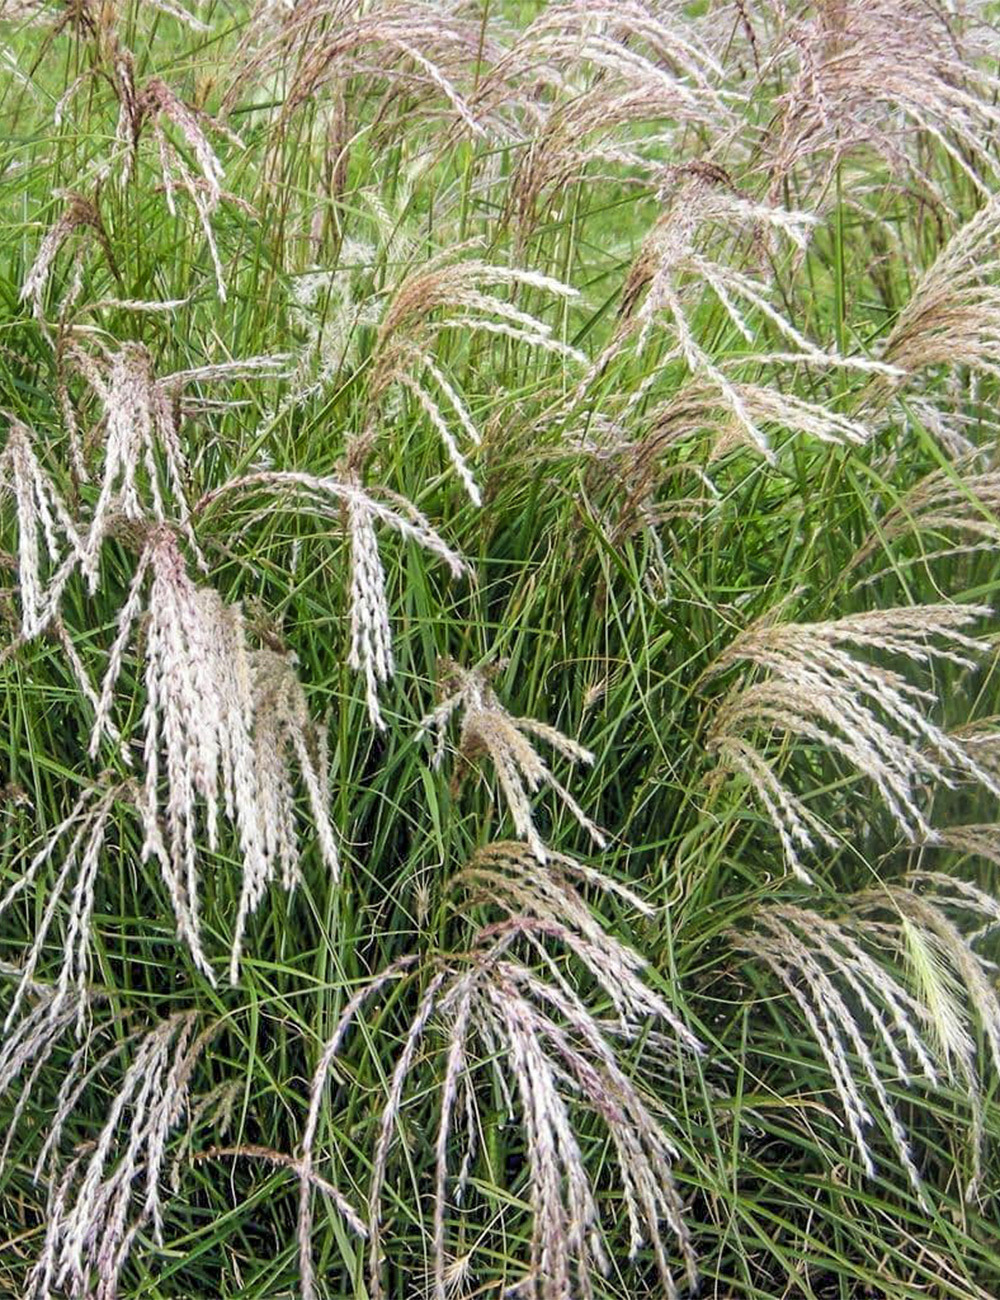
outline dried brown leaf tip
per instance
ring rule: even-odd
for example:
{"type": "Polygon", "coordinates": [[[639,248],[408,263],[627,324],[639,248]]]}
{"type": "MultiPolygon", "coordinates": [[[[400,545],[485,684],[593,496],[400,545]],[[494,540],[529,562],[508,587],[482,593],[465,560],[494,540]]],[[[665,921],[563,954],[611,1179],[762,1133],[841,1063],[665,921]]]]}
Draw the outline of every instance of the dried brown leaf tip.
{"type": "Polygon", "coordinates": [[[457,713],[461,715],[456,781],[461,779],[463,767],[474,765],[480,757],[488,757],[493,764],[517,833],[524,838],[539,861],[545,862],[550,854],[535,827],[530,798],[544,786],[552,790],[599,847],[605,847],[605,836],[588,817],[531,744],[529,737],[543,740],[571,762],[594,763],[594,754],[550,725],[528,718],[514,717],[503,707],[490,682],[502,665],[467,670],[450,659],[441,660],[437,690],[442,702],[421,721],[421,734],[428,730],[435,733],[434,767],[440,766],[444,758],[448,724],[457,713]]]}

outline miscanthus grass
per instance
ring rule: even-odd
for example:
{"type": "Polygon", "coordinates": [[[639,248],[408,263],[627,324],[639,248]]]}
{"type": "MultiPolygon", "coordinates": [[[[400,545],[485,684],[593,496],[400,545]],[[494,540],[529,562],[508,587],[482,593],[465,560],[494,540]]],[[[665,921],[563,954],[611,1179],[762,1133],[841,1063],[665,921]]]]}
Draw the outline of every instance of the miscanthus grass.
{"type": "Polygon", "coordinates": [[[0,0],[0,1297],[133,1299],[519,1296],[539,1300],[710,1295],[722,1300],[993,1300],[1000,1290],[1000,694],[998,690],[1000,230],[1000,13],[991,0],[822,0],[818,3],[213,0],[0,0]]]}

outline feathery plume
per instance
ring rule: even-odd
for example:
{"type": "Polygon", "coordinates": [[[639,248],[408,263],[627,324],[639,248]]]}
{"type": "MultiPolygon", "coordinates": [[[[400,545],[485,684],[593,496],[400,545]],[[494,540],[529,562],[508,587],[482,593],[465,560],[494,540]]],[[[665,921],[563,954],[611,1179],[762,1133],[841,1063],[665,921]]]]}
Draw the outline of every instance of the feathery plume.
{"type": "Polygon", "coordinates": [[[865,1133],[873,1121],[853,1071],[849,1053],[853,1051],[860,1061],[864,1079],[873,1090],[888,1123],[897,1156],[919,1197],[924,1201],[923,1185],[900,1121],[883,1082],[869,1043],[871,1032],[862,1029],[837,985],[837,976],[841,976],[871,1022],[876,1043],[887,1049],[903,1081],[909,1083],[909,1074],[891,1031],[900,1032],[919,1060],[925,1078],[937,1080],[926,1048],[920,1037],[914,999],[894,979],[863,951],[849,930],[797,908],[770,906],[757,909],[758,928],[752,933],[733,935],[735,945],[756,957],[774,972],[796,1003],[821,1050],[842,1103],[849,1128],[866,1174],[874,1177],[875,1165],[865,1133]],[[888,1007],[890,1015],[888,1022],[879,1007],[888,1007]]]}
{"type": "MultiPolygon", "coordinates": [[[[5,1164],[13,1140],[39,1077],[63,1037],[75,1027],[78,1034],[87,1023],[87,1017],[96,996],[89,989],[82,999],[71,989],[66,997],[54,986],[37,981],[21,967],[3,963],[0,972],[5,978],[16,979],[15,1004],[7,1018],[0,1048],[0,1097],[6,1096],[20,1079],[17,1101],[7,1124],[7,1129],[0,1153],[0,1164],[5,1164]],[[16,1017],[17,1003],[26,1000],[30,1005],[16,1017]]],[[[71,1087],[78,1074],[77,1067],[83,1048],[90,1045],[91,1035],[86,1034],[64,1079],[64,1087],[71,1087]]]]}
{"type": "Polygon", "coordinates": [[[218,1030],[217,1022],[199,1031],[197,1012],[180,1012],[162,1021],[135,1040],[133,1056],[110,1106],[106,1120],[96,1141],[80,1150],[51,1180],[44,1243],[28,1284],[27,1300],[49,1300],[55,1291],[75,1297],[94,1296],[96,1300],[114,1300],[121,1272],[139,1232],[152,1221],[154,1237],[162,1246],[163,1212],[160,1184],[170,1135],[184,1112],[192,1075],[204,1050],[218,1030]]]}
{"type": "Polygon", "coordinates": [[[490,757],[518,834],[525,839],[539,862],[546,862],[550,853],[538,833],[533,820],[530,796],[544,786],[550,787],[600,848],[605,846],[606,839],[532,746],[528,736],[543,740],[571,762],[593,763],[595,755],[556,729],[533,719],[513,717],[502,705],[489,682],[498,668],[465,669],[450,659],[441,660],[437,690],[442,701],[421,722],[421,735],[432,730],[436,737],[433,765],[438,768],[443,761],[448,724],[455,714],[461,712],[457,780],[480,755],[490,757]]]}
{"type": "Polygon", "coordinates": [[[479,81],[474,101],[475,109],[494,120],[515,117],[507,133],[527,138],[509,190],[509,204],[517,218],[522,243],[537,223],[548,197],[563,194],[569,185],[585,176],[590,184],[606,175],[632,184],[661,170],[664,152],[676,147],[678,131],[699,131],[717,136],[733,128],[732,116],[720,87],[722,68],[688,23],[673,21],[675,15],[640,0],[612,4],[575,0],[549,5],[479,81]],[[524,95],[511,94],[522,82],[527,87],[524,95]]]}
{"type": "Polygon", "coordinates": [[[248,654],[252,678],[253,750],[256,781],[256,814],[261,853],[244,860],[242,890],[231,956],[230,980],[237,983],[245,923],[259,905],[265,890],[279,872],[283,889],[293,891],[300,878],[298,837],[295,827],[295,792],[292,775],[292,760],[296,763],[307,795],[312,829],[316,836],[320,853],[335,882],[339,874],[339,858],[329,812],[329,782],[325,726],[315,727],[309,713],[306,697],[295,670],[295,656],[264,648],[248,654]]]}
{"type": "Polygon", "coordinates": [[[866,1134],[874,1119],[861,1090],[870,1087],[889,1130],[895,1153],[925,1208],[928,1199],[904,1129],[887,1089],[875,1051],[885,1052],[898,1082],[911,1089],[915,1076],[932,1089],[944,1079],[961,1084],[971,1107],[973,1172],[966,1194],[972,1197],[981,1175],[983,1100],[972,1027],[975,1020],[981,1026],[994,1069],[1000,1067],[1000,1000],[990,981],[989,964],[970,946],[984,931],[966,935],[954,919],[955,912],[996,923],[1000,915],[996,900],[970,885],[939,873],[918,871],[902,880],[848,896],[838,920],[792,905],[768,903],[756,909],[754,930],[729,933],[735,947],[757,958],[774,973],[799,1008],[824,1057],[865,1172],[874,1176],[874,1157],[866,1134]]]}
{"type": "Polygon", "coordinates": [[[953,736],[973,757],[978,767],[983,768],[995,780],[1000,782],[1000,714],[990,717],[982,718],[954,731],[953,736]]]}
{"type": "Polygon", "coordinates": [[[1000,290],[991,281],[997,265],[996,245],[1000,229],[1000,199],[991,196],[980,210],[953,235],[918,282],[884,344],[881,359],[897,368],[906,377],[939,365],[963,366],[994,377],[1000,374],[1000,364],[995,360],[1000,342],[1000,290]]]}
{"type": "Polygon", "coordinates": [[[113,54],[114,82],[120,105],[117,139],[120,153],[125,161],[120,173],[123,184],[133,171],[142,135],[148,125],[156,148],[167,206],[171,216],[176,215],[176,195],[179,190],[186,194],[194,207],[204,234],[215,277],[218,296],[223,303],[228,298],[220,255],[211,219],[221,199],[227,196],[222,189],[223,167],[209,140],[206,129],[222,135],[237,147],[243,147],[237,135],[203,111],[185,103],[160,77],[152,77],[139,87],[136,82],[133,55],[116,42],[113,54]],[[185,151],[174,143],[168,126],[181,137],[197,168],[196,172],[190,168],[185,151]]]}
{"type": "Polygon", "coordinates": [[[836,840],[800,798],[787,789],[753,738],[779,732],[810,742],[841,758],[871,781],[907,839],[936,838],[917,799],[920,787],[930,780],[951,787],[954,771],[1000,795],[1000,782],[977,760],[970,745],[946,733],[927,717],[926,706],[935,697],[896,671],[858,658],[857,651],[897,656],[917,664],[951,663],[970,670],[986,644],[962,630],[991,611],[986,608],[939,605],[873,611],[810,624],[759,622],[740,634],[710,667],[712,677],[740,662],[767,672],[765,680],[745,680],[722,704],[714,720],[708,744],[723,769],[742,774],[777,828],[790,869],[803,880],[810,881],[799,852],[813,848],[814,836],[834,848],[836,840]]]}
{"type": "MultiPolygon", "coordinates": [[[[897,912],[895,923],[914,962],[914,937],[918,937],[940,965],[949,971],[955,1000],[967,1002],[982,1031],[995,1070],[1000,1070],[1000,1002],[990,974],[994,965],[974,951],[953,915],[953,911],[996,919],[996,904],[974,888],[956,888],[952,878],[926,872],[907,876],[899,886],[887,886],[884,898],[879,890],[869,890],[860,896],[860,904],[868,918],[888,910],[897,912]]],[[[971,1087],[970,1072],[962,1062],[974,1053],[971,1034],[965,1031],[964,1036],[953,1031],[953,1016],[950,1009],[946,1015],[931,1018],[931,1026],[952,1078],[951,1062],[971,1087]]],[[[915,963],[915,972],[927,993],[939,980],[915,963]]]]}
{"type": "Polygon", "coordinates": [[[443,331],[456,329],[494,334],[585,364],[584,355],[556,337],[550,325],[483,287],[488,284],[510,289],[533,288],[564,300],[577,297],[576,290],[551,277],[525,269],[504,267],[460,256],[466,245],[434,256],[402,279],[388,300],[380,323],[373,354],[369,398],[375,409],[392,387],[401,387],[413,397],[442,440],[454,468],[474,504],[481,504],[481,494],[443,410],[448,407],[473,446],[480,442],[480,435],[463,398],[434,355],[434,345],[443,331]]]}
{"type": "Polygon", "coordinates": [[[25,996],[34,987],[34,976],[59,905],[69,894],[69,907],[61,970],[48,1005],[48,1013],[53,1023],[58,1020],[63,1007],[74,994],[81,1018],[77,1026],[78,1034],[82,1034],[89,963],[90,920],[93,910],[97,877],[107,826],[117,800],[129,796],[129,786],[111,785],[104,789],[87,788],[67,816],[52,832],[40,850],[33,855],[25,870],[0,899],[0,917],[7,911],[16,898],[34,883],[43,869],[61,848],[61,861],[44,909],[21,967],[20,979],[4,1025],[4,1033],[10,1031],[25,996]]]}
{"type": "MultiPolygon", "coordinates": [[[[781,430],[831,444],[863,445],[871,438],[870,430],[858,420],[836,412],[829,407],[762,384],[732,378],[727,380],[732,394],[761,438],[754,440],[748,438],[746,423],[735,415],[732,405],[715,386],[692,378],[676,393],[643,416],[648,429],[630,445],[622,448],[624,465],[622,472],[634,489],[626,513],[634,511],[641,500],[648,498],[664,474],[656,465],[667,453],[674,452],[684,439],[708,433],[711,439],[709,459],[716,460],[734,448],[745,446],[770,452],[770,430],[781,430]]],[[[696,472],[698,467],[682,460],[668,466],[668,472],[696,472]]]]}
{"type": "Polygon", "coordinates": [[[975,472],[979,454],[974,452],[957,460],[952,467],[936,469],[921,479],[879,519],[877,528],[852,557],[850,569],[863,564],[879,549],[887,550],[891,543],[910,535],[936,543],[940,540],[947,543],[935,550],[924,550],[912,560],[893,555],[893,564],[928,563],[938,559],[995,548],[1000,541],[1000,470],[992,467],[975,472]]]}
{"type": "Polygon", "coordinates": [[[637,1033],[646,1019],[652,1017],[666,1023],[675,1039],[698,1051],[697,1041],[669,1007],[645,982],[649,964],[636,952],[608,934],[595,917],[576,886],[583,885],[614,896],[641,915],[652,916],[656,911],[633,891],[598,870],[550,849],[543,871],[530,847],[514,841],[492,843],[477,851],[467,865],[448,881],[449,894],[461,889],[468,907],[480,901],[501,910],[514,922],[532,918],[544,935],[546,926],[552,926],[572,953],[606,990],[615,1008],[622,1033],[637,1033]]]}
{"type": "Polygon", "coordinates": [[[58,491],[33,450],[30,431],[19,421],[11,417],[7,440],[0,456],[0,502],[9,494],[13,497],[18,517],[18,574],[22,616],[21,635],[25,641],[39,635],[55,618],[65,585],[79,561],[83,548],[79,533],[58,491]],[[43,542],[47,563],[42,557],[43,542]]]}
{"type": "Polygon", "coordinates": [[[203,570],[207,567],[198,547],[191,524],[188,497],[188,467],[180,436],[181,419],[198,417],[205,399],[186,396],[185,389],[194,384],[234,381],[250,377],[283,375],[287,358],[283,355],[253,357],[206,365],[156,376],[150,351],[142,343],[125,343],[107,358],[96,357],[70,341],[64,349],[67,361],[82,374],[103,408],[98,430],[104,436],[104,463],[100,490],[82,550],[82,567],[92,591],[96,589],[101,545],[118,517],[135,523],[172,522],[179,527],[203,570]]]}
{"type": "Polygon", "coordinates": [[[384,728],[378,701],[378,688],[392,677],[394,669],[385,574],[379,554],[375,525],[389,528],[417,544],[448,566],[455,578],[467,573],[466,565],[433,528],[427,519],[405,498],[383,490],[384,501],[376,499],[362,485],[359,475],[349,467],[342,478],[318,476],[294,471],[261,471],[233,479],[204,496],[195,509],[201,511],[228,495],[258,492],[292,499],[299,513],[308,512],[325,519],[336,514],[346,532],[350,548],[350,578],[349,597],[351,638],[348,664],[364,674],[367,707],[373,725],[384,728]]]}
{"type": "MultiPolygon", "coordinates": [[[[413,965],[416,958],[408,955],[394,963],[379,975],[361,985],[346,1003],[332,1038],[325,1044],[312,1079],[308,1112],[301,1142],[300,1168],[301,1172],[298,1236],[301,1288],[303,1300],[314,1300],[316,1292],[311,1240],[313,1223],[312,1192],[313,1154],[327,1078],[352,1023],[364,1005],[392,980],[402,977],[413,965]]],[[[346,1198],[337,1193],[335,1203],[348,1224],[358,1236],[367,1237],[368,1230],[346,1198]]]]}
{"type": "Polygon", "coordinates": [[[338,251],[337,267],[334,271],[312,270],[294,278],[290,285],[289,313],[294,326],[305,335],[292,383],[292,390],[280,409],[291,409],[325,388],[342,369],[357,366],[359,351],[359,326],[377,328],[380,303],[357,281],[381,257],[396,261],[393,244],[404,239],[405,224],[386,232],[385,241],[377,248],[345,237],[338,251]]]}
{"type": "Polygon", "coordinates": [[[918,149],[920,139],[932,141],[936,153],[978,190],[987,191],[994,164],[983,144],[1000,124],[997,95],[995,32],[986,24],[959,15],[948,5],[926,5],[904,0],[837,0],[817,5],[814,17],[790,24],[782,45],[764,70],[767,76],[787,60],[797,65],[787,90],[781,94],[770,166],[774,195],[793,174],[801,190],[811,182],[825,188],[841,161],[873,153],[893,172],[927,182],[926,152],[918,149]]]}
{"type": "Polygon", "coordinates": [[[371,85],[383,87],[387,102],[405,88],[411,117],[414,94],[426,113],[435,102],[443,104],[443,113],[474,136],[482,136],[484,128],[471,109],[468,94],[480,60],[491,58],[493,42],[480,20],[449,1],[435,4],[412,0],[405,4],[382,0],[368,8],[360,8],[350,0],[308,0],[276,15],[273,5],[260,6],[245,46],[245,56],[224,102],[226,111],[232,111],[246,87],[259,84],[263,77],[295,69],[288,78],[279,119],[279,137],[289,129],[291,116],[306,104],[313,104],[353,76],[363,75],[371,85]]]}
{"type": "Polygon", "coordinates": [[[199,938],[197,867],[197,803],[203,801],[210,849],[216,849],[220,808],[237,821],[244,869],[256,878],[264,871],[256,808],[256,785],[251,734],[252,710],[252,678],[240,609],[225,604],[213,589],[199,588],[189,579],[175,536],[166,525],[151,529],[118,622],[91,740],[91,755],[95,755],[112,708],[114,691],[131,631],[142,604],[142,591],[147,574],[151,574],[145,658],[146,703],[143,716],[145,773],[142,807],[146,828],[143,858],[156,857],[167,885],[181,934],[201,971],[211,980],[213,976],[199,938]],[[166,755],[165,837],[160,827],[161,793],[161,749],[166,755]]]}
{"type": "MultiPolygon", "coordinates": [[[[22,300],[30,299],[35,317],[39,322],[44,323],[43,295],[57,257],[61,249],[76,232],[81,231],[98,241],[113,271],[115,264],[110,245],[98,210],[93,202],[76,193],[70,193],[66,196],[66,206],[55,223],[46,232],[34,261],[22,285],[20,295],[22,300]]],[[[78,265],[82,250],[76,256],[78,265]]]]}
{"type": "Polygon", "coordinates": [[[302,690],[289,657],[248,648],[241,608],[226,604],[213,589],[197,587],[190,579],[174,534],[163,524],[151,530],[123,607],[102,688],[91,744],[94,754],[110,717],[114,690],[133,625],[140,612],[146,575],[151,573],[145,651],[144,759],[146,769],[140,806],[145,826],[144,858],[156,859],[172,901],[179,932],[206,978],[214,977],[200,941],[198,870],[199,807],[210,850],[217,848],[219,818],[224,815],[238,833],[243,879],[229,975],[236,981],[246,921],[279,871],[286,888],[292,888],[298,876],[290,750],[306,789],[323,859],[336,875],[337,854],[329,815],[324,743],[314,737],[302,690]]]}
{"type": "Polygon", "coordinates": [[[369,718],[380,730],[385,727],[378,704],[378,686],[389,681],[394,672],[388,604],[385,587],[385,576],[379,554],[374,514],[369,506],[369,498],[360,489],[348,497],[346,504],[348,533],[350,544],[350,595],[351,641],[348,663],[355,671],[364,671],[369,718]]]}
{"type": "MultiPolygon", "coordinates": [[[[434,1296],[442,1300],[448,1295],[449,1261],[445,1228],[452,1126],[456,1109],[466,1113],[466,1150],[452,1199],[457,1206],[468,1184],[477,1127],[476,1076],[485,1071],[489,1090],[496,1089],[520,1120],[524,1136],[532,1224],[529,1262],[520,1290],[538,1300],[562,1300],[567,1294],[592,1295],[591,1271],[606,1272],[609,1265],[595,1190],[574,1130],[570,1099],[596,1114],[608,1130],[620,1177],[633,1257],[649,1242],[666,1295],[677,1296],[662,1225],[666,1225],[679,1249],[689,1283],[696,1282],[696,1263],[672,1171],[676,1151],[638,1087],[617,1062],[617,1041],[629,1042],[647,1029],[651,1018],[665,1021],[672,1050],[699,1051],[701,1047],[670,1007],[643,982],[644,962],[596,923],[569,883],[574,876],[632,898],[604,876],[562,857],[541,871],[531,851],[517,843],[494,845],[478,854],[453,883],[467,894],[469,908],[493,900],[508,919],[480,929],[469,951],[436,959],[427,970],[410,957],[390,968],[354,994],[323,1054],[314,1078],[306,1135],[311,1153],[324,1081],[360,1008],[392,978],[421,978],[422,993],[404,1036],[381,1115],[369,1194],[369,1290],[376,1300],[384,1294],[381,1273],[383,1191],[393,1139],[400,1122],[410,1077],[428,1057],[425,1040],[443,1030],[445,1060],[436,1148],[434,1239],[434,1296]],[[609,1024],[599,1019],[550,956],[546,964],[552,979],[543,978],[512,953],[522,942],[533,956],[548,957],[548,945],[557,944],[579,959],[620,1014],[609,1024]]],[[[310,1216],[299,1220],[306,1299],[315,1295],[309,1244],[310,1216]]]]}
{"type": "Polygon", "coordinates": [[[860,357],[835,355],[814,344],[770,300],[770,287],[763,277],[730,264],[731,253],[721,242],[738,234],[748,238],[752,256],[763,262],[770,241],[781,238],[803,253],[816,220],[812,215],[752,201],[737,192],[723,170],[703,163],[671,169],[669,206],[643,241],[624,285],[616,331],[577,389],[579,395],[631,341],[639,354],[661,321],[673,345],[665,361],[683,360],[690,374],[688,393],[708,417],[713,408],[722,410],[728,422],[719,449],[741,440],[770,458],[766,425],[783,425],[829,441],[864,442],[869,434],[863,425],[818,405],[733,375],[733,370],[750,365],[804,363],[814,366],[856,369],[864,373],[896,372],[891,366],[860,357]],[[699,339],[695,323],[696,308],[707,290],[715,298],[731,326],[748,345],[748,351],[717,360],[699,339]],[[780,350],[751,351],[760,329],[776,334],[780,350]]]}
{"type": "MultiPolygon", "coordinates": [[[[937,830],[936,848],[987,861],[1000,867],[1000,823],[972,824],[962,823],[937,830]]],[[[966,881],[932,872],[932,877],[940,892],[949,888],[957,896],[962,896],[985,916],[1000,920],[1000,901],[966,881]]],[[[911,878],[922,877],[922,872],[909,872],[911,878]]]]}
{"type": "Polygon", "coordinates": [[[151,517],[161,523],[168,519],[167,489],[173,499],[176,516],[190,544],[198,552],[188,521],[186,494],[186,462],[180,442],[175,401],[168,385],[156,380],[149,351],[140,343],[126,343],[113,355],[106,377],[98,365],[75,349],[71,353],[95,389],[103,407],[102,427],[105,447],[103,477],[82,554],[82,567],[92,591],[96,590],[101,544],[109,529],[112,516],[119,514],[129,521],[142,522],[151,517]],[[163,470],[157,461],[162,456],[163,470]],[[148,493],[149,504],[142,498],[148,493]]]}

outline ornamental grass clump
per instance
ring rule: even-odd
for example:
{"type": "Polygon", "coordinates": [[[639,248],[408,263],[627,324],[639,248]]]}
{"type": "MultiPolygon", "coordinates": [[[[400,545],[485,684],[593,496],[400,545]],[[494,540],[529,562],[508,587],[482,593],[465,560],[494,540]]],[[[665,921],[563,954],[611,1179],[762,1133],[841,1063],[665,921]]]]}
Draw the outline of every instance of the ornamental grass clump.
{"type": "Polygon", "coordinates": [[[1000,1185],[1000,795],[998,81],[1000,17],[987,0],[634,0],[496,4],[480,0],[0,1],[0,1127],[0,1296],[72,1300],[478,1297],[991,1300],[1000,1292],[995,1193],[1000,1185]]]}

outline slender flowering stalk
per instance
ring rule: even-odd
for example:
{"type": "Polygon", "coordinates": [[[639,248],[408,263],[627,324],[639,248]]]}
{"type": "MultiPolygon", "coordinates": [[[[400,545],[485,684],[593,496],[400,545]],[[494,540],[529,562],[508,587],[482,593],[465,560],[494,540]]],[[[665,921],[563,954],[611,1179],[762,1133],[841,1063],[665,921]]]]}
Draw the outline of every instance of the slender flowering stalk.
{"type": "MultiPolygon", "coordinates": [[[[938,841],[935,847],[977,859],[981,859],[1000,866],[1000,823],[950,825],[938,830],[938,841]]],[[[947,881],[956,895],[960,895],[980,909],[984,917],[992,917],[1000,922],[1000,900],[996,900],[991,894],[960,878],[951,878],[941,873],[934,873],[934,879],[940,892],[944,889],[947,881]]],[[[921,875],[921,872],[910,872],[911,877],[921,875]]]]}
{"type": "MultiPolygon", "coordinates": [[[[706,514],[719,497],[718,490],[698,462],[695,439],[708,439],[710,461],[749,445],[745,423],[734,415],[732,404],[721,396],[716,385],[694,378],[644,414],[641,436],[630,437],[636,417],[635,406],[630,405],[597,439],[591,420],[590,443],[579,447],[607,465],[606,477],[614,483],[619,500],[617,531],[626,536],[640,520],[654,520],[671,515],[699,518],[706,514]],[[705,490],[701,497],[670,498],[664,505],[661,490],[673,478],[696,479],[705,490]]],[[[873,431],[859,420],[777,388],[733,377],[727,380],[733,395],[762,437],[769,455],[774,433],[787,432],[825,443],[860,446],[869,442],[873,431]]],[[[760,451],[761,445],[754,441],[753,450],[760,451]]]]}
{"type": "MultiPolygon", "coordinates": [[[[313,1219],[311,1178],[314,1161],[314,1150],[325,1086],[334,1061],[355,1018],[366,1002],[376,995],[387,983],[404,975],[414,962],[414,957],[404,957],[373,979],[365,982],[349,999],[341,1015],[333,1035],[324,1047],[312,1079],[308,1112],[301,1142],[300,1166],[302,1173],[298,1225],[300,1280],[303,1300],[315,1300],[315,1275],[312,1256],[312,1233],[313,1219]]],[[[357,1235],[365,1238],[369,1231],[346,1199],[338,1195],[336,1203],[340,1212],[357,1235]]]]}

